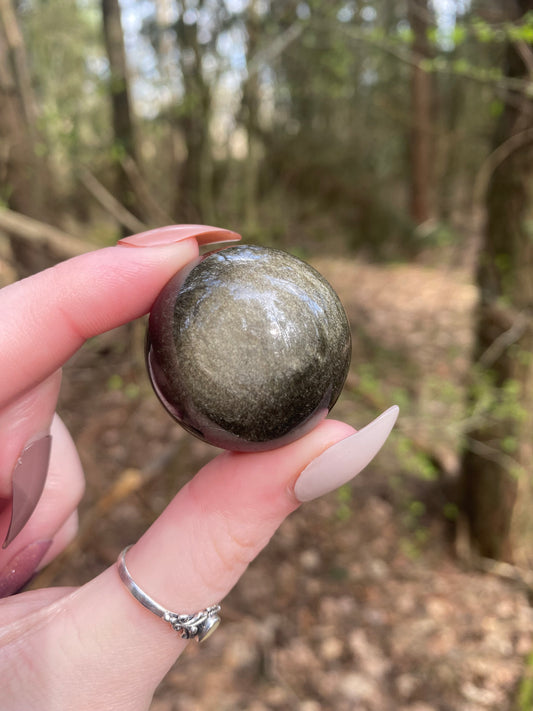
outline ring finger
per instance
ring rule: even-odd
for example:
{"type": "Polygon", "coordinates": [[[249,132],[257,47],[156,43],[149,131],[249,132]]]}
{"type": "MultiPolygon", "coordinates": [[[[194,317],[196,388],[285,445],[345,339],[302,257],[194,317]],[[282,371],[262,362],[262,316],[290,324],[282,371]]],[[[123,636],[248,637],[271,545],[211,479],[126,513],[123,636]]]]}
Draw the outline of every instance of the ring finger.
{"type": "MultiPolygon", "coordinates": [[[[21,579],[23,571],[17,575],[17,589],[11,589],[2,583],[1,576],[6,567],[10,568],[10,561],[15,560],[26,550],[32,552],[33,569],[29,566],[26,571],[27,579],[34,571],[36,566],[46,557],[46,562],[51,559],[52,554],[57,554],[62,546],[68,542],[66,534],[62,534],[61,539],[55,540],[56,535],[64,528],[75,512],[83,493],[85,485],[82,467],[73,442],[62,420],[56,415],[53,419],[50,431],[53,438],[48,471],[39,504],[21,531],[7,548],[0,550],[0,588],[3,596],[16,592],[26,581],[21,579]]],[[[0,513],[0,522],[3,530],[7,524],[8,509],[0,513]]]]}

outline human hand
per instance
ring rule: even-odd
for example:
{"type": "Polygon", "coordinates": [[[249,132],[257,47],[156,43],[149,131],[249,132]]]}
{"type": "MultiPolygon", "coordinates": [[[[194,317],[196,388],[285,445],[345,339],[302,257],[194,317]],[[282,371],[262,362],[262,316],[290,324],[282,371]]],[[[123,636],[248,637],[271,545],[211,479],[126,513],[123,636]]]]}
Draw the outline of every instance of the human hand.
{"type": "MultiPolygon", "coordinates": [[[[76,449],[64,425],[54,413],[59,389],[61,365],[89,338],[145,314],[168,279],[198,254],[198,243],[237,237],[227,231],[184,226],[153,231],[119,245],[77,257],[0,291],[2,347],[0,357],[0,542],[7,538],[8,546],[0,551],[0,653],[3,711],[111,709],[133,711],[148,709],[155,688],[187,644],[171,627],[141,606],[121,582],[115,565],[81,588],[51,588],[13,595],[37,569],[52,560],[76,536],[77,524],[76,508],[83,492],[83,475],[76,449]]],[[[305,437],[279,450],[255,454],[222,453],[206,466],[180,492],[127,555],[127,564],[135,582],[169,610],[191,613],[221,601],[282,522],[299,504],[336,488],[356,475],[380,449],[396,420],[397,408],[392,408],[357,433],[346,424],[327,420],[305,437]]]]}

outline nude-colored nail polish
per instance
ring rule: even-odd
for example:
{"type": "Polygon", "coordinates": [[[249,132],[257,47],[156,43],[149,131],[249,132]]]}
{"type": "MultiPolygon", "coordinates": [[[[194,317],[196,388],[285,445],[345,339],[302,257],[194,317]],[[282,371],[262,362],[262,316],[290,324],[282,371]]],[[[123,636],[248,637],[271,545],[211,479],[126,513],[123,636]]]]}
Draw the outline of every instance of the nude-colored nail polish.
{"type": "Polygon", "coordinates": [[[211,226],[190,224],[184,224],[182,225],[173,225],[155,229],[126,237],[118,241],[118,244],[127,247],[150,247],[170,245],[192,237],[196,238],[199,245],[213,244],[223,242],[231,242],[238,241],[242,238],[238,233],[225,229],[211,226]]]}
{"type": "Polygon", "coordinates": [[[5,548],[16,538],[28,521],[36,507],[44,488],[49,464],[52,436],[47,435],[28,444],[22,452],[15,466],[12,477],[12,511],[10,525],[2,547],[5,548]]]}
{"type": "Polygon", "coordinates": [[[381,449],[388,437],[397,419],[399,411],[398,406],[393,406],[356,433],[333,445],[311,462],[302,472],[296,481],[294,492],[297,499],[301,502],[309,501],[334,490],[347,483],[368,465],[381,449]]]}
{"type": "Polygon", "coordinates": [[[29,581],[52,544],[52,540],[41,540],[33,543],[27,546],[9,560],[7,564],[0,570],[0,598],[4,598],[17,592],[29,581]]]}

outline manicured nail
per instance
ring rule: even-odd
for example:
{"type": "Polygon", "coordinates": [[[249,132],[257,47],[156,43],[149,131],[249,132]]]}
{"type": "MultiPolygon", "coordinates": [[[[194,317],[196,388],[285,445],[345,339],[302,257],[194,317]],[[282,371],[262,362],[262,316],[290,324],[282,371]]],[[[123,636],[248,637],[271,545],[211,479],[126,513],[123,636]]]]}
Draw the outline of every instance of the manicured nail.
{"type": "Polygon", "coordinates": [[[204,245],[222,242],[231,242],[238,241],[242,238],[238,233],[225,229],[203,225],[185,224],[183,225],[173,225],[155,229],[126,237],[118,241],[118,244],[129,247],[150,247],[170,245],[184,240],[193,237],[197,239],[199,245],[204,245]]]}
{"type": "Polygon", "coordinates": [[[397,419],[399,411],[398,406],[393,406],[356,433],[333,445],[311,462],[302,472],[296,482],[294,492],[297,499],[301,502],[309,501],[334,490],[351,480],[370,463],[385,443],[397,419]]]}
{"type": "Polygon", "coordinates": [[[49,462],[52,436],[47,435],[27,445],[20,455],[12,475],[12,511],[10,525],[2,547],[6,548],[21,531],[28,521],[36,507],[44,488],[49,462]]]}
{"type": "Polygon", "coordinates": [[[42,540],[33,543],[27,546],[9,560],[9,562],[0,571],[0,598],[4,598],[17,592],[29,581],[52,544],[52,540],[42,540]]]}

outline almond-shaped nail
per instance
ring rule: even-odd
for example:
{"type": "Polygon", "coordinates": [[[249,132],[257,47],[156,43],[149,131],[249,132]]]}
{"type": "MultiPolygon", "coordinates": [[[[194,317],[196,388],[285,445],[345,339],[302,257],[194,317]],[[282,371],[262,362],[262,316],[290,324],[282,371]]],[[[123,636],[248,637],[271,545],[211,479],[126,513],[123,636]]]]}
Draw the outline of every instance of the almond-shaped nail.
{"type": "Polygon", "coordinates": [[[0,570],[0,598],[4,598],[17,592],[31,579],[52,543],[52,540],[41,540],[33,543],[27,546],[9,560],[7,564],[0,570]]]}
{"type": "Polygon", "coordinates": [[[381,449],[388,437],[397,419],[399,411],[398,406],[393,406],[359,431],[331,446],[308,465],[302,472],[296,481],[294,492],[297,499],[301,502],[313,500],[338,488],[352,479],[369,464],[381,449]]]}
{"type": "Polygon", "coordinates": [[[231,242],[238,241],[242,238],[238,233],[225,229],[211,226],[191,224],[185,224],[181,225],[173,225],[155,229],[126,237],[118,241],[118,244],[129,247],[147,247],[164,246],[176,243],[192,237],[196,238],[199,245],[212,244],[222,242],[231,242]]]}
{"type": "Polygon", "coordinates": [[[12,477],[12,511],[10,525],[2,547],[5,548],[16,538],[28,521],[36,507],[43,491],[48,470],[52,437],[47,435],[30,443],[23,450],[15,466],[12,477]]]}

